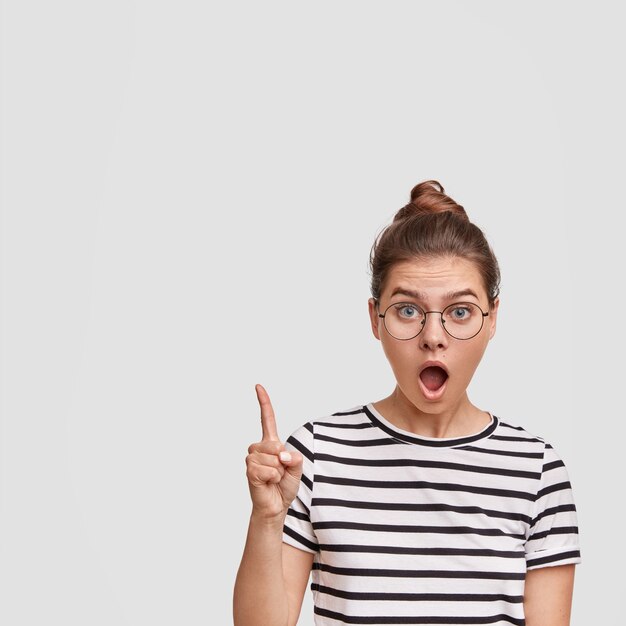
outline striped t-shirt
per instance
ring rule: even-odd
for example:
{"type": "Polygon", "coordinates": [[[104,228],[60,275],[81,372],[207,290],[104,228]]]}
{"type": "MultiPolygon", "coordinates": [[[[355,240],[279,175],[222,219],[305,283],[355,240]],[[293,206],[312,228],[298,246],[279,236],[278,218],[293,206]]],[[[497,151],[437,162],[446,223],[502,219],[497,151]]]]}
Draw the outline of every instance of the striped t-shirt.
{"type": "Polygon", "coordinates": [[[356,624],[524,624],[523,593],[527,569],[581,562],[575,504],[565,465],[551,445],[518,426],[511,426],[492,414],[492,423],[479,433],[461,438],[427,438],[399,429],[384,418],[371,403],[304,424],[287,439],[286,448],[299,450],[304,456],[303,476],[297,496],[291,505],[284,526],[283,541],[314,554],[311,585],[316,625],[356,624]]]}

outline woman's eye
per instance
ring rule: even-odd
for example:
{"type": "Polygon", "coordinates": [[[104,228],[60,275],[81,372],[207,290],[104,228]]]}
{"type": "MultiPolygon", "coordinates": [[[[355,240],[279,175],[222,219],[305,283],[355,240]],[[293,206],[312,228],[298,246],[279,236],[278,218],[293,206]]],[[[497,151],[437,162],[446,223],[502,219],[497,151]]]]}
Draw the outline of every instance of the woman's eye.
{"type": "Polygon", "coordinates": [[[406,319],[410,319],[418,317],[418,309],[412,306],[408,305],[403,305],[397,309],[399,316],[406,319]]]}
{"type": "Polygon", "coordinates": [[[463,320],[468,318],[471,314],[469,307],[456,307],[452,309],[451,314],[452,318],[456,320],[463,320]]]}

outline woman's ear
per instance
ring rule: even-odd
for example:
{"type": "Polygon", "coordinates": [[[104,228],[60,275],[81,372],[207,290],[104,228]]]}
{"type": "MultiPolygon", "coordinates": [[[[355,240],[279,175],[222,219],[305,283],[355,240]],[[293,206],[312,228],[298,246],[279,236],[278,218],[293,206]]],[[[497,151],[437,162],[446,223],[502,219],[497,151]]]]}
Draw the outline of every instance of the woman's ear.
{"type": "Polygon", "coordinates": [[[376,339],[380,340],[379,329],[379,318],[377,309],[376,302],[373,297],[368,300],[368,308],[369,312],[372,331],[376,339]]]}
{"type": "Polygon", "coordinates": [[[490,308],[488,319],[489,319],[489,340],[495,335],[497,318],[497,313],[500,301],[499,298],[495,298],[494,304],[492,308],[490,308]]]}

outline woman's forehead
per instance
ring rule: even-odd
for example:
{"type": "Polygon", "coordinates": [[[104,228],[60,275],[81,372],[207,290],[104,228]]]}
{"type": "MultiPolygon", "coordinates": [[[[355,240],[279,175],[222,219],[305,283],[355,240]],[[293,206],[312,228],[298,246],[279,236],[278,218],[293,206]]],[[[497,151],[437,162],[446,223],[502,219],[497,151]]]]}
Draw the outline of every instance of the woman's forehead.
{"type": "Polygon", "coordinates": [[[403,294],[423,300],[469,296],[480,299],[486,295],[482,282],[482,278],[474,263],[465,259],[455,258],[402,261],[392,266],[386,278],[384,287],[381,294],[390,297],[397,294],[403,294]]]}

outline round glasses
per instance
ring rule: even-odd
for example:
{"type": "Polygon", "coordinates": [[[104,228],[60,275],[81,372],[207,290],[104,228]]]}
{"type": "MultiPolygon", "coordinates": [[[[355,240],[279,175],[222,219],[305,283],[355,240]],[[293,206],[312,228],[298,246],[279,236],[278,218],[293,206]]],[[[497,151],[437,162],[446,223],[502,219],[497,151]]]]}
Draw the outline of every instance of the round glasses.
{"type": "Polygon", "coordinates": [[[489,315],[476,304],[468,302],[452,303],[441,311],[425,311],[415,304],[409,303],[395,303],[388,306],[384,313],[378,315],[383,321],[387,332],[393,337],[400,340],[409,340],[414,338],[424,329],[427,313],[439,313],[442,325],[445,331],[455,339],[466,340],[475,336],[481,331],[485,317],[489,315]]]}

